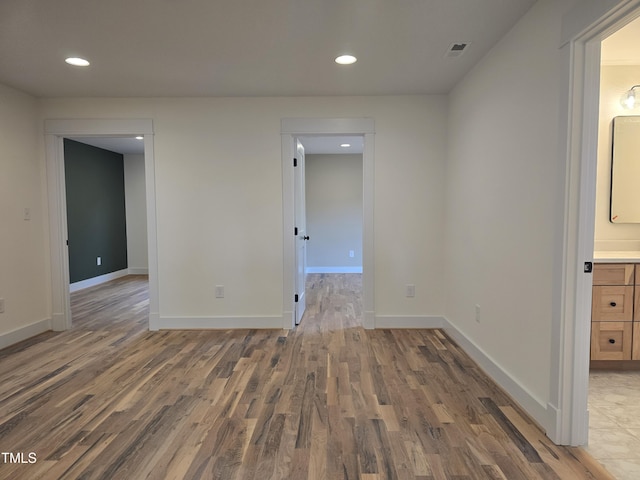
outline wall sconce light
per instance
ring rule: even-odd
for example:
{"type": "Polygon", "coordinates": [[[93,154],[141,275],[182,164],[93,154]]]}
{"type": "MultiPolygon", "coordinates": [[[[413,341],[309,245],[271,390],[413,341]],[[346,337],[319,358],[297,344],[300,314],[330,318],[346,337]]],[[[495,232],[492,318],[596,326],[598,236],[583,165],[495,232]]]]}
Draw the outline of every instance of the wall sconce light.
{"type": "Polygon", "coordinates": [[[640,105],[640,99],[636,98],[636,94],[635,89],[640,87],[640,85],[636,85],[632,87],[622,96],[621,101],[622,106],[627,109],[632,109],[640,105]]]}

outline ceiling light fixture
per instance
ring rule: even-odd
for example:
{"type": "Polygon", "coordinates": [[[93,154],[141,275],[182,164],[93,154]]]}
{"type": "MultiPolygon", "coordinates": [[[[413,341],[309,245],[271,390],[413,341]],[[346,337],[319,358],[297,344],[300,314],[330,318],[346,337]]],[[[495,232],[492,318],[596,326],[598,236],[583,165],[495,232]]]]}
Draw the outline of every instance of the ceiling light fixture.
{"type": "Polygon", "coordinates": [[[143,140],[144,138],[144,137],[139,135],[139,136],[134,137],[138,140],[143,140]]]}
{"type": "Polygon", "coordinates": [[[77,57],[70,57],[65,59],[65,63],[75,66],[85,67],[90,65],[90,62],[85,59],[77,57]]]}
{"type": "Polygon", "coordinates": [[[342,56],[338,56],[335,60],[336,63],[343,65],[347,65],[355,63],[358,59],[354,56],[350,55],[340,55],[342,56]]]}
{"type": "Polygon", "coordinates": [[[351,144],[347,143],[342,143],[341,145],[340,143],[340,147],[347,148],[351,146],[351,144]]]}
{"type": "Polygon", "coordinates": [[[622,95],[621,102],[622,106],[627,109],[632,109],[639,105],[640,105],[640,101],[636,97],[636,93],[633,89],[640,88],[640,85],[635,85],[622,95]]]}

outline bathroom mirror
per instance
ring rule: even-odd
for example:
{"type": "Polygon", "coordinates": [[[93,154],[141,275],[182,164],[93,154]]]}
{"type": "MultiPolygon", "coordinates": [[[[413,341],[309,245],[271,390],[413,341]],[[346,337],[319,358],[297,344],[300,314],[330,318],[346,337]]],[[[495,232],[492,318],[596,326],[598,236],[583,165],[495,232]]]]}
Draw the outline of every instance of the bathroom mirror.
{"type": "Polygon", "coordinates": [[[610,222],[615,223],[640,223],[640,116],[618,116],[613,119],[613,153],[611,175],[611,203],[610,222]]]}

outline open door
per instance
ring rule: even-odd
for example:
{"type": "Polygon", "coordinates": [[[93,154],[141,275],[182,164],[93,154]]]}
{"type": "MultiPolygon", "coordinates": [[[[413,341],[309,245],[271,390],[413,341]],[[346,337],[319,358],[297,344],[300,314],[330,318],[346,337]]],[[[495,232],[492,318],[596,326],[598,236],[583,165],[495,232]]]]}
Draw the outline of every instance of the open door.
{"type": "Polygon", "coordinates": [[[306,306],[305,286],[306,280],[306,242],[310,239],[306,232],[305,197],[305,163],[304,148],[299,139],[295,140],[296,149],[294,161],[294,210],[295,224],[294,228],[296,253],[295,295],[295,324],[298,325],[302,319],[306,306]]]}

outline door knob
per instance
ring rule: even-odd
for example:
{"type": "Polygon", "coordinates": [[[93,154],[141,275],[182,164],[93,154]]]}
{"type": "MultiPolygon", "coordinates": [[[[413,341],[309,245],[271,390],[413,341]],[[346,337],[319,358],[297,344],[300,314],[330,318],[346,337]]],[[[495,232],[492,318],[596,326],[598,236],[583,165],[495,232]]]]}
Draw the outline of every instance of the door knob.
{"type": "Polygon", "coordinates": [[[304,240],[308,240],[311,238],[308,236],[303,236],[302,239],[304,240]]]}

